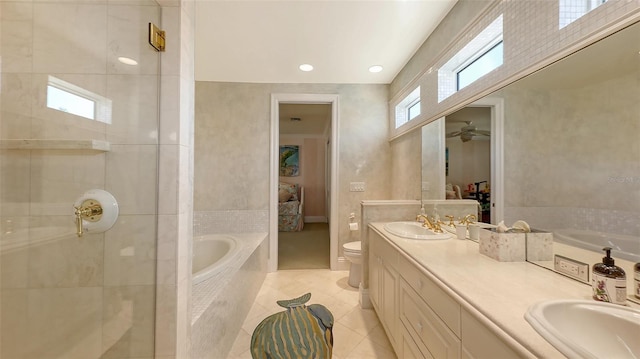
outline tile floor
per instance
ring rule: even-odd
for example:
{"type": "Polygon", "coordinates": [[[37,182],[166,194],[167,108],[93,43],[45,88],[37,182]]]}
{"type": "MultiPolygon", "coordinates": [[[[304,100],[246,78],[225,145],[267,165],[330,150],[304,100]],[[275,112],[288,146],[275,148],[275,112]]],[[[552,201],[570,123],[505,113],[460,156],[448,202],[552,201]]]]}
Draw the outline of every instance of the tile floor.
{"type": "Polygon", "coordinates": [[[396,357],[383,329],[373,309],[361,309],[358,302],[358,290],[347,285],[348,271],[331,271],[327,269],[312,269],[310,270],[288,270],[269,273],[247,317],[227,359],[252,359],[249,349],[251,334],[259,322],[269,315],[284,310],[276,304],[276,300],[295,298],[308,292],[313,293],[308,304],[318,303],[326,306],[333,314],[335,323],[333,329],[334,338],[333,359],[395,359],[396,357]]]}

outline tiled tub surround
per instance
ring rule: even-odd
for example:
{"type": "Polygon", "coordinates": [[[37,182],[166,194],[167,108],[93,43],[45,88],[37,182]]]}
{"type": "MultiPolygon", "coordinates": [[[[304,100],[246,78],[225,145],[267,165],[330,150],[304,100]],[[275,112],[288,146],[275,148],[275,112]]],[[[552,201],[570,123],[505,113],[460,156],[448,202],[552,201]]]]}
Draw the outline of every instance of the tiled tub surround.
{"type": "Polygon", "coordinates": [[[259,248],[262,243],[266,242],[267,232],[262,233],[239,233],[229,235],[234,238],[239,248],[226,263],[228,264],[217,273],[201,282],[193,285],[192,320],[192,324],[197,322],[203,314],[207,311],[218,295],[227,291],[226,286],[230,284],[234,285],[234,278],[242,269],[253,255],[260,252],[259,248]]]}
{"type": "Polygon", "coordinates": [[[240,250],[237,257],[231,261],[227,268],[214,277],[208,279],[201,283],[197,284],[193,287],[193,301],[191,347],[191,358],[224,358],[229,352],[246,316],[250,309],[261,287],[267,271],[268,242],[266,233],[234,234],[244,248],[240,250]]]}
{"type": "MultiPolygon", "coordinates": [[[[468,240],[419,241],[401,238],[390,234],[383,229],[383,221],[370,224],[369,229],[380,235],[400,251],[402,255],[412,261],[433,279],[439,287],[458,302],[462,308],[472,313],[491,328],[494,333],[523,357],[552,358],[565,357],[535,331],[524,319],[524,314],[531,305],[544,300],[565,299],[591,299],[591,285],[578,282],[527,262],[498,262],[479,253],[478,243],[468,240]]],[[[634,308],[639,305],[630,303],[634,308]]]]}
{"type": "Polygon", "coordinates": [[[194,235],[223,234],[234,237],[239,248],[222,269],[212,277],[192,286],[191,349],[191,358],[223,358],[227,356],[240,329],[261,287],[267,272],[268,244],[268,211],[230,210],[226,211],[204,211],[194,212],[194,235]]]}

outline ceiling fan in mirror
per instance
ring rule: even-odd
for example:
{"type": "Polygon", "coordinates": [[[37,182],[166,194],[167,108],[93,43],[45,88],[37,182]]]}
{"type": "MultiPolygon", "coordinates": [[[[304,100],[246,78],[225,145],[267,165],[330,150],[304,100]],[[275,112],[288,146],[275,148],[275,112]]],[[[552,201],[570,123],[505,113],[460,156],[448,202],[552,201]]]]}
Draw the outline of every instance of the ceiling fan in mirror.
{"type": "Polygon", "coordinates": [[[473,139],[473,137],[477,136],[490,137],[490,131],[484,130],[479,130],[474,126],[472,121],[463,121],[467,124],[458,131],[448,132],[446,136],[448,138],[457,137],[459,136],[462,142],[467,142],[473,139]]]}

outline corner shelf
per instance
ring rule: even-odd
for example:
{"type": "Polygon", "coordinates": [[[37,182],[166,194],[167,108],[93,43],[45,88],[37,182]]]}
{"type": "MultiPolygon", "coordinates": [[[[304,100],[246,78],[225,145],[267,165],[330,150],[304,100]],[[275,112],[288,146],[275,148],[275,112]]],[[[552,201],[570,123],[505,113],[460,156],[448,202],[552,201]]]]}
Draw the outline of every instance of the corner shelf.
{"type": "Polygon", "coordinates": [[[42,139],[2,139],[0,142],[0,149],[5,150],[90,150],[102,152],[109,152],[111,144],[107,141],[99,140],[86,140],[42,139]]]}

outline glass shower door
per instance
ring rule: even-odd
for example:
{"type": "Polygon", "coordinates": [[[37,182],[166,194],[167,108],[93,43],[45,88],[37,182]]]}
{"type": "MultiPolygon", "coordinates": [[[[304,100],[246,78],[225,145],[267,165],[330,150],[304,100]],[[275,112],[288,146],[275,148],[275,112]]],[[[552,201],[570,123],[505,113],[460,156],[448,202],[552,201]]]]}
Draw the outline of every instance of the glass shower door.
{"type": "Polygon", "coordinates": [[[0,1],[0,62],[0,358],[154,358],[158,141],[159,55],[147,42],[148,23],[160,24],[161,9],[155,1],[0,1]],[[110,192],[118,203],[119,215],[111,228],[102,233],[89,231],[78,237],[74,216],[74,204],[85,192],[96,189],[110,192]]]}

